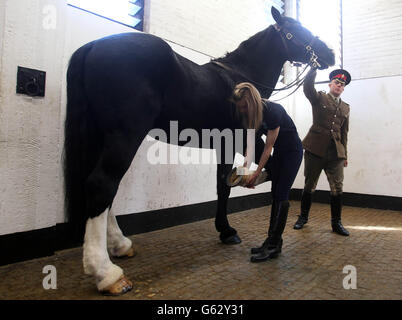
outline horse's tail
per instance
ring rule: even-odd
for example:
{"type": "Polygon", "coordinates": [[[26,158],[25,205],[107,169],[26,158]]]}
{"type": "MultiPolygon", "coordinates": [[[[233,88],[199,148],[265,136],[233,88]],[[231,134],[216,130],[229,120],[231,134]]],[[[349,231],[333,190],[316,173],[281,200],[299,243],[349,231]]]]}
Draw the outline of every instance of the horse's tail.
{"type": "Polygon", "coordinates": [[[85,229],[85,224],[88,217],[86,211],[85,182],[93,167],[101,147],[101,143],[102,139],[99,134],[93,119],[90,115],[90,110],[84,84],[84,73],[86,57],[92,46],[91,42],[79,49],[72,55],[67,72],[67,101],[65,127],[64,157],[65,208],[74,241],[82,241],[85,229]]]}

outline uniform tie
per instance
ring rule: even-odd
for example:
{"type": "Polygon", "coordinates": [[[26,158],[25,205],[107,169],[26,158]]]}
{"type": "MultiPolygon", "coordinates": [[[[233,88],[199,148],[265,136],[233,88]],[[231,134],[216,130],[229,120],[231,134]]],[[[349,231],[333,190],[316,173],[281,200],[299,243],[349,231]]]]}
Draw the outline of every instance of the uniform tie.
{"type": "Polygon", "coordinates": [[[337,97],[336,97],[330,93],[329,95],[332,97],[337,104],[339,103],[339,99],[341,98],[337,97]]]}

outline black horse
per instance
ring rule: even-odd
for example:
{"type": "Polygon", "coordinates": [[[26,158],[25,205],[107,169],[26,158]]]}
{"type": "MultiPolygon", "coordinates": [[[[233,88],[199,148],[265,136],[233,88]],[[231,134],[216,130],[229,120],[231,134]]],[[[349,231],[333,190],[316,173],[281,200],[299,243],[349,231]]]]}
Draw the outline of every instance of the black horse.
{"type": "MultiPolygon", "coordinates": [[[[86,273],[95,276],[100,291],[112,294],[121,294],[132,288],[131,282],[123,277],[122,269],[110,262],[109,254],[115,256],[133,255],[131,241],[122,235],[112,211],[112,203],[122,178],[128,169],[144,137],[155,127],[169,132],[170,121],[177,121],[179,130],[191,128],[199,132],[203,129],[234,130],[241,127],[241,123],[236,119],[230,99],[233,88],[237,83],[247,81],[254,83],[266,99],[270,96],[278,80],[283,65],[287,60],[309,63],[314,56],[322,69],[334,64],[334,54],[322,41],[315,37],[298,22],[282,15],[272,7],[272,13],[276,23],[245,41],[234,51],[221,58],[200,66],[175,53],[168,44],[158,37],[141,33],[127,33],[111,36],[88,43],[77,50],[71,58],[67,74],[67,108],[65,126],[65,158],[64,162],[66,209],[70,222],[85,231],[83,263],[86,273]]],[[[232,168],[232,163],[218,161],[217,176],[218,204],[215,225],[222,242],[231,244],[241,242],[235,229],[230,227],[227,217],[227,205],[230,189],[225,182],[225,178],[232,168]]],[[[222,146],[221,160],[225,150],[222,146]]]]}

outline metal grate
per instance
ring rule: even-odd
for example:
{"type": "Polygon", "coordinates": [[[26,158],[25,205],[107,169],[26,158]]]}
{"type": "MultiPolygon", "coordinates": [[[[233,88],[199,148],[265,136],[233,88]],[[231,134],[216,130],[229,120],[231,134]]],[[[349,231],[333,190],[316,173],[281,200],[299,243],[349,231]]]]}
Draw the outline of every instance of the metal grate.
{"type": "Polygon", "coordinates": [[[85,11],[107,19],[143,32],[144,6],[144,0],[71,0],[67,0],[68,5],[85,11]]]}

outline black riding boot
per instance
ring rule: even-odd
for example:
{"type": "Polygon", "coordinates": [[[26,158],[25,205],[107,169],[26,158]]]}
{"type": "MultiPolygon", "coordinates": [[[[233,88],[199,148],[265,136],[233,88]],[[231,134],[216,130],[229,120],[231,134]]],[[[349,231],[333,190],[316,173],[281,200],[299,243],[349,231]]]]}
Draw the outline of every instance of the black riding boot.
{"type": "Polygon", "coordinates": [[[283,242],[282,237],[283,232],[285,228],[289,209],[289,201],[282,201],[275,207],[274,215],[275,213],[273,228],[270,224],[271,235],[267,238],[262,247],[260,251],[255,256],[251,257],[251,262],[262,262],[267,260],[272,259],[277,257],[281,251],[283,242]]]}
{"type": "Polygon", "coordinates": [[[298,230],[302,228],[308,221],[309,212],[311,207],[312,197],[312,193],[303,190],[301,202],[301,214],[297,217],[299,217],[294,226],[294,229],[298,230]]]}
{"type": "Polygon", "coordinates": [[[275,225],[275,221],[277,210],[277,203],[274,199],[271,206],[270,222],[269,224],[268,237],[260,247],[256,247],[251,249],[251,254],[256,254],[261,253],[268,240],[272,235],[273,226],[275,225]]]}
{"type": "Polygon", "coordinates": [[[342,202],[341,194],[335,196],[331,195],[330,201],[331,207],[331,223],[333,232],[345,236],[349,236],[349,232],[344,228],[341,222],[341,218],[342,202]]]}

